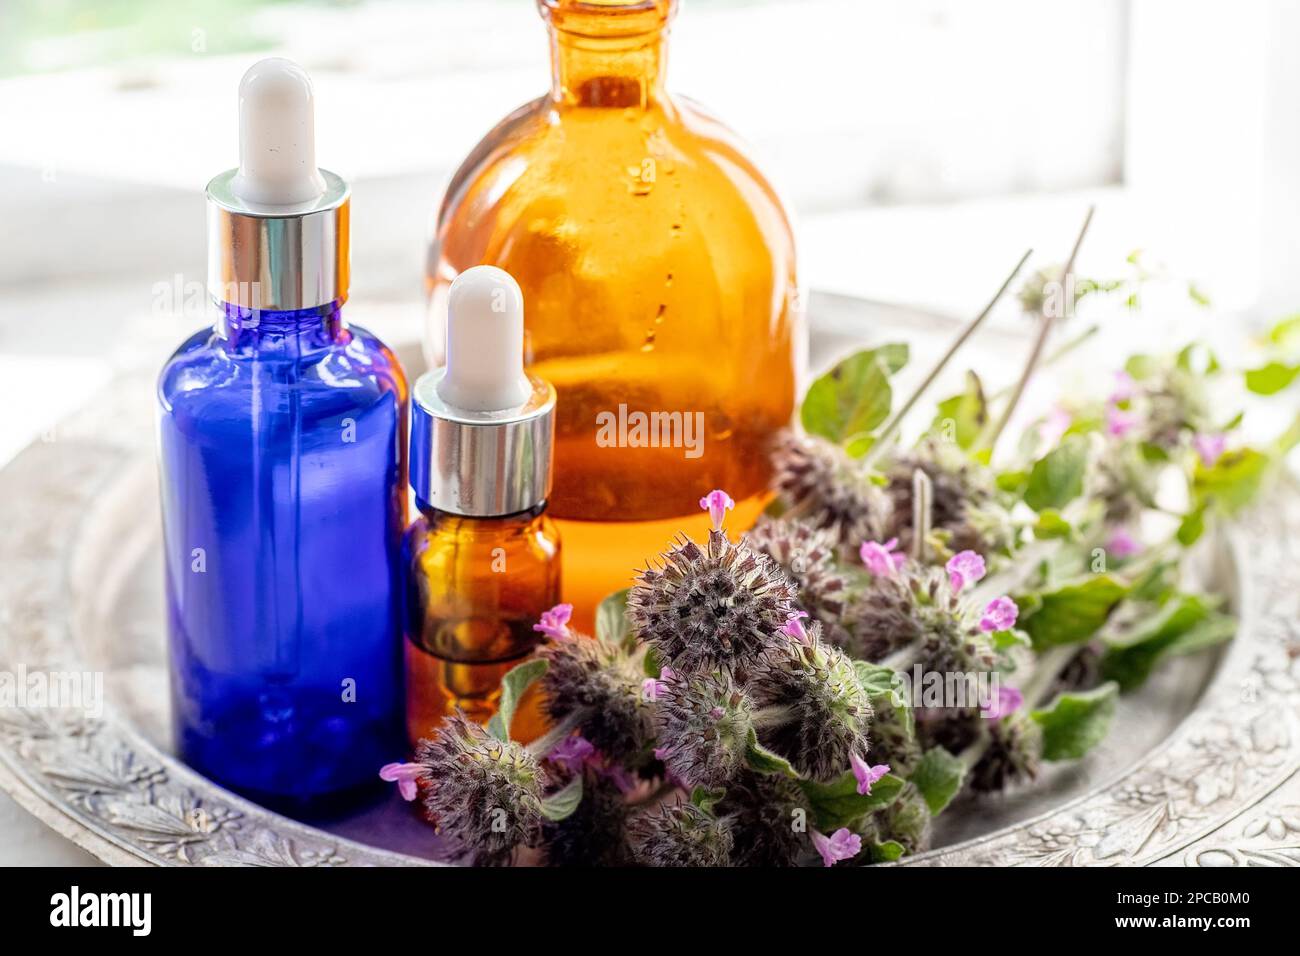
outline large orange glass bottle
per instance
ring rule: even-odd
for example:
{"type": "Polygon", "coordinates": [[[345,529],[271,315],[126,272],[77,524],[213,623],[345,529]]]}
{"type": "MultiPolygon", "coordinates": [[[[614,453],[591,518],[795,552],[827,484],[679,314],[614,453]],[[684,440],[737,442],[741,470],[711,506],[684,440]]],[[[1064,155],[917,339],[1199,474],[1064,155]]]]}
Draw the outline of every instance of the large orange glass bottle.
{"type": "Polygon", "coordinates": [[[538,0],[551,39],[552,91],[509,115],[476,147],[453,177],[439,211],[429,258],[430,343],[441,343],[447,290],[460,271],[484,262],[513,273],[528,300],[524,359],[558,390],[554,488],[550,510],[565,540],[565,593],[585,623],[601,597],[630,583],[631,575],[681,530],[702,538],[709,524],[697,501],[712,488],[725,488],[737,502],[737,527],[755,518],[766,502],[769,438],[790,419],[795,400],[795,374],[803,354],[792,234],[780,201],[730,132],[695,104],[665,92],[665,40],[676,0],[538,0]]]}

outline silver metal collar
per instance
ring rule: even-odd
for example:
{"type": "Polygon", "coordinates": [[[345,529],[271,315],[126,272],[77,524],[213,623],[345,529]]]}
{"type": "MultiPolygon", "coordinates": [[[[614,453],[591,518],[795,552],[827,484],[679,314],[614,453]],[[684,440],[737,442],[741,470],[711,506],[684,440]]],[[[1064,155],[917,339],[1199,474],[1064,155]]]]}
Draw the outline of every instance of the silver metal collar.
{"type": "Polygon", "coordinates": [[[489,517],[520,513],[543,503],[550,494],[552,478],[555,390],[550,383],[529,375],[532,391],[528,400],[518,408],[487,412],[473,412],[450,407],[438,396],[437,385],[446,372],[443,368],[421,375],[412,390],[411,484],[419,500],[440,511],[466,516],[489,517]]]}

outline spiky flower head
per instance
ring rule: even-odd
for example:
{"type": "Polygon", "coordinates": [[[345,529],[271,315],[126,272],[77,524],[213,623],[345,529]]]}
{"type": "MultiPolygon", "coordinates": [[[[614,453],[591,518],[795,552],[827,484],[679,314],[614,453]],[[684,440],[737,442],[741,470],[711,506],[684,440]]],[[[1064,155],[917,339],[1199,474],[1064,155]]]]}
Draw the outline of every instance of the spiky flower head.
{"type": "Polygon", "coordinates": [[[913,601],[912,613],[922,640],[922,655],[929,670],[945,673],[991,672],[997,665],[997,654],[988,631],[981,627],[984,616],[980,606],[962,598],[953,590],[947,571],[932,567],[914,569],[909,576],[909,588],[913,601]]]}
{"type": "Polygon", "coordinates": [[[716,788],[724,786],[744,765],[749,737],[753,729],[752,706],[748,698],[728,674],[687,674],[667,685],[657,707],[658,755],[672,775],[690,787],[716,788]]]}
{"type": "Polygon", "coordinates": [[[632,860],[627,838],[627,825],[630,809],[624,794],[612,781],[595,773],[587,773],[582,798],[576,810],[563,820],[543,823],[542,837],[546,862],[550,866],[629,866],[632,860]]]}
{"type": "Polygon", "coordinates": [[[827,531],[837,547],[856,548],[864,540],[881,538],[889,519],[889,500],[867,471],[837,446],[815,436],[800,436],[787,432],[778,439],[773,456],[774,473],[773,484],[790,513],[814,528],[827,531]]]}
{"type": "Polygon", "coordinates": [[[841,623],[850,637],[843,647],[856,658],[876,662],[894,651],[911,644],[921,636],[921,625],[914,611],[915,599],[911,587],[912,575],[904,571],[895,574],[871,578],[863,587],[852,592],[841,623]]]}
{"type": "Polygon", "coordinates": [[[972,789],[982,792],[1000,791],[1012,783],[1035,779],[1041,764],[1042,750],[1042,734],[1040,725],[1023,708],[1002,719],[989,722],[990,743],[982,758],[974,767],[970,776],[972,789]]]}
{"type": "Polygon", "coordinates": [[[878,837],[883,840],[894,840],[901,844],[908,855],[919,853],[930,847],[932,816],[928,806],[919,791],[909,783],[893,803],[878,815],[876,822],[878,837]]]}
{"type": "Polygon", "coordinates": [[[724,670],[733,673],[753,665],[766,650],[789,639],[780,633],[795,608],[795,588],[772,559],[744,543],[732,544],[721,531],[711,531],[705,548],[684,537],[662,556],[662,567],[641,572],[628,597],[628,617],[641,640],[655,649],[662,660],[679,675],[724,670]]]}
{"type": "Polygon", "coordinates": [[[821,641],[818,625],[811,626],[809,643],[791,641],[770,651],[756,669],[748,688],[757,708],[756,721],[760,742],[785,758],[800,772],[821,782],[833,779],[849,768],[851,755],[867,751],[872,711],[871,701],[858,679],[851,661],[842,651],[821,641]]]}
{"type": "Polygon", "coordinates": [[[1006,550],[1014,543],[1015,531],[1008,509],[999,501],[991,469],[971,459],[955,444],[936,437],[924,439],[911,451],[896,457],[887,471],[888,482],[887,493],[892,505],[892,518],[887,534],[898,539],[903,550],[910,550],[912,545],[913,473],[920,469],[929,477],[932,487],[932,527],[945,541],[949,552],[972,550],[985,554],[1006,550]]]}
{"type": "Polygon", "coordinates": [[[802,791],[794,781],[783,775],[771,775],[748,772],[742,774],[728,785],[724,798],[718,806],[719,813],[731,820],[735,843],[732,853],[732,864],[738,866],[775,867],[794,867],[806,850],[810,814],[802,791]]]}
{"type": "Polygon", "coordinates": [[[905,701],[900,698],[903,692],[899,689],[900,700],[896,706],[890,694],[878,695],[872,699],[874,713],[871,727],[869,752],[872,760],[888,764],[894,773],[905,777],[909,777],[923,753],[916,735],[913,716],[905,701]]]}
{"type": "Polygon", "coordinates": [[[518,743],[498,740],[459,711],[442,722],[435,737],[419,741],[415,760],[424,770],[423,780],[430,784],[424,804],[456,857],[471,857],[478,865],[500,865],[508,862],[516,847],[533,843],[539,834],[543,817],[541,803],[548,777],[536,759],[518,743]]]}
{"type": "Polygon", "coordinates": [[[842,647],[849,637],[842,623],[848,592],[847,581],[838,569],[835,558],[835,539],[829,531],[816,529],[802,521],[764,517],[744,536],[746,543],[772,558],[795,586],[797,608],[806,612],[823,626],[826,639],[842,647]]]}
{"type": "Polygon", "coordinates": [[[640,813],[633,820],[629,829],[629,839],[634,860],[640,865],[658,867],[722,867],[730,864],[733,844],[730,822],[716,817],[693,804],[680,802],[640,813]]]}
{"type": "Polygon", "coordinates": [[[580,723],[582,736],[607,757],[617,762],[631,761],[651,746],[653,739],[653,704],[643,689],[645,674],[637,660],[612,643],[579,636],[571,639],[544,644],[537,653],[550,664],[541,681],[545,710],[552,721],[559,722],[578,710],[585,715],[580,723]]]}

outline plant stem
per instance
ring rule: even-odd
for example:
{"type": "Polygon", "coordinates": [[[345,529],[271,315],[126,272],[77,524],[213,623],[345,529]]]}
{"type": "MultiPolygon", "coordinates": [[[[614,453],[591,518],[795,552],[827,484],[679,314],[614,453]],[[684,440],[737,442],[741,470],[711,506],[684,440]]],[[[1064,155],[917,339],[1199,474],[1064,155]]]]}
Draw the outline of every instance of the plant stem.
{"type": "Polygon", "coordinates": [[[933,485],[927,473],[921,467],[913,471],[913,501],[911,559],[919,563],[924,563],[927,554],[928,540],[931,530],[933,513],[933,485]]]}
{"type": "Polygon", "coordinates": [[[1024,254],[989,302],[960,332],[923,381],[882,427],[872,447],[863,458],[863,468],[870,468],[889,445],[894,434],[906,416],[930,387],[948,363],[971,336],[983,323],[1010,286],[1032,253],[1030,248],[1024,254]]]}
{"type": "MultiPolygon", "coordinates": [[[[1040,327],[1028,360],[1007,404],[994,427],[979,441],[979,447],[987,452],[991,461],[998,440],[1005,429],[1022,397],[1030,379],[1037,368],[1047,341],[1054,324],[1054,317],[1048,315],[1045,310],[1039,309],[1040,327]]],[[[1062,271],[1060,279],[1067,296],[1073,297],[1070,279],[1076,258],[1095,212],[1095,206],[1090,206],[1069,257],[1062,271]]],[[[1072,310],[1073,302],[1067,300],[1066,307],[1072,310]]]]}

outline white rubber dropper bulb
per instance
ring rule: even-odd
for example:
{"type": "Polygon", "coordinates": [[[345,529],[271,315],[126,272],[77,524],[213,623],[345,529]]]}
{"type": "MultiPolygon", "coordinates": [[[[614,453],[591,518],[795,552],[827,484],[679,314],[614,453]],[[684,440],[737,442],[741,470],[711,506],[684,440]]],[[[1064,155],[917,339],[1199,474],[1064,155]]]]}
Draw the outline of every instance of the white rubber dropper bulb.
{"type": "Polygon", "coordinates": [[[297,205],[315,200],[324,194],[326,186],[315,162],[314,95],[310,77],[301,66],[287,59],[274,57],[261,60],[248,69],[241,81],[239,91],[240,158],[239,169],[231,184],[231,191],[243,201],[260,205],[297,205]]]}
{"type": "Polygon", "coordinates": [[[517,282],[504,270],[491,266],[475,266],[461,273],[453,282],[449,290],[446,344],[446,371],[436,387],[439,397],[450,406],[469,411],[501,411],[522,405],[532,393],[532,387],[523,370],[523,295],[517,282]]]}

